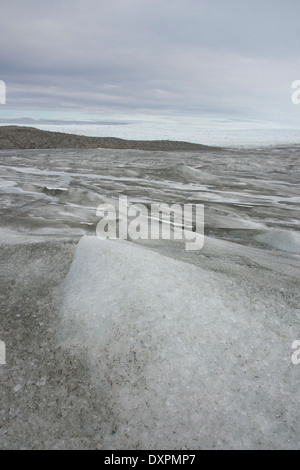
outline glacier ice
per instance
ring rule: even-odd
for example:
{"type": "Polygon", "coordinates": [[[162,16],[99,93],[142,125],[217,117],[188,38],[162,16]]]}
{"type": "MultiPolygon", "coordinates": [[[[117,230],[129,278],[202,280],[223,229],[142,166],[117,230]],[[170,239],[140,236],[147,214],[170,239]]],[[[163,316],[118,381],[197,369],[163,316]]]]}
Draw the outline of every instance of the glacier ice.
{"type": "Polygon", "coordinates": [[[0,340],[6,344],[6,364],[0,367],[1,428],[0,437],[1,448],[18,449],[167,449],[203,448],[234,449],[299,449],[300,422],[299,409],[300,366],[292,362],[293,346],[300,336],[299,256],[299,146],[292,145],[275,148],[229,149],[219,152],[188,153],[94,150],[21,150],[1,151],[0,303],[1,319],[0,340]],[[202,250],[186,251],[180,240],[101,241],[85,234],[96,235],[97,207],[106,202],[117,204],[120,195],[127,196],[129,204],[184,203],[205,205],[205,241],[202,250]]]}
{"type": "Polygon", "coordinates": [[[122,240],[100,240],[95,237],[85,236],[79,242],[72,266],[64,282],[60,312],[61,326],[59,335],[61,343],[68,351],[85,356],[95,384],[106,398],[106,405],[112,414],[117,432],[105,435],[104,448],[131,448],[137,445],[141,448],[248,448],[281,445],[282,440],[292,443],[296,437],[292,427],[294,408],[299,405],[290,358],[291,326],[282,319],[276,305],[266,303],[261,299],[247,297],[247,291],[229,276],[167,257],[148,248],[122,240]]]}

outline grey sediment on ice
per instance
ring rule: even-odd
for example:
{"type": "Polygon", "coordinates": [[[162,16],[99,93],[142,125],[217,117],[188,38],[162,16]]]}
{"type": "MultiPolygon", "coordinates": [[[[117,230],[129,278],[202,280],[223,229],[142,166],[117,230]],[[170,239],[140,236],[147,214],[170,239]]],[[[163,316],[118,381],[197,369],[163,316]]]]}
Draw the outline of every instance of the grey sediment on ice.
{"type": "Polygon", "coordinates": [[[59,148],[63,149],[80,148],[91,149],[96,148],[119,149],[132,149],[150,151],[190,151],[213,150],[219,149],[219,147],[214,147],[193,143],[180,141],[160,140],[152,140],[148,141],[138,140],[129,140],[111,137],[91,137],[87,136],[41,130],[32,127],[12,126],[0,126],[0,150],[9,149],[42,149],[59,148]]]}

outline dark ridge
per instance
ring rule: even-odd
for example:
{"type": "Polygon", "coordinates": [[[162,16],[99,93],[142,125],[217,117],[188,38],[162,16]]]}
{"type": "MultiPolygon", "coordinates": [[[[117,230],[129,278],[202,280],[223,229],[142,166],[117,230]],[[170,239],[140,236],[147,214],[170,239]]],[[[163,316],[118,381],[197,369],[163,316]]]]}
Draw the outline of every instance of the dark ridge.
{"type": "Polygon", "coordinates": [[[12,126],[0,126],[0,149],[59,149],[69,149],[82,148],[91,149],[95,148],[118,149],[134,149],[150,151],[199,151],[220,150],[221,148],[186,142],[165,140],[142,141],[136,140],[128,140],[111,137],[94,137],[41,130],[32,127],[12,126]]]}

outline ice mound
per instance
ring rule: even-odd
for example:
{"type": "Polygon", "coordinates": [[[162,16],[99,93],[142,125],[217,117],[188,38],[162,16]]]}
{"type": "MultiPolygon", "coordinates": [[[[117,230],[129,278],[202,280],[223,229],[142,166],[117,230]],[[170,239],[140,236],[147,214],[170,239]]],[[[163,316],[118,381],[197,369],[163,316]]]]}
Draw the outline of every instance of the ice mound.
{"type": "Polygon", "coordinates": [[[283,230],[278,230],[274,231],[269,231],[265,233],[257,235],[255,238],[258,241],[264,243],[269,246],[275,249],[286,252],[291,253],[300,254],[300,234],[296,232],[287,231],[283,230]]]}
{"type": "Polygon", "coordinates": [[[288,370],[290,346],[284,322],[278,326],[278,319],[270,306],[265,305],[263,296],[252,301],[233,279],[223,274],[211,272],[190,264],[163,256],[149,249],[121,240],[99,240],[95,237],[84,236],[80,241],[71,267],[63,286],[59,337],[62,345],[77,354],[84,354],[95,381],[103,397],[103,406],[113,415],[114,431],[109,430],[102,444],[103,448],[136,448],[159,449],[204,448],[240,448],[294,444],[294,430],[287,424],[294,414],[293,392],[286,376],[288,370]]]}
{"type": "Polygon", "coordinates": [[[208,172],[204,171],[200,169],[196,169],[188,166],[183,163],[180,163],[174,167],[174,171],[175,175],[180,176],[180,177],[189,181],[204,183],[211,184],[215,184],[220,181],[220,177],[214,175],[208,172]]]}

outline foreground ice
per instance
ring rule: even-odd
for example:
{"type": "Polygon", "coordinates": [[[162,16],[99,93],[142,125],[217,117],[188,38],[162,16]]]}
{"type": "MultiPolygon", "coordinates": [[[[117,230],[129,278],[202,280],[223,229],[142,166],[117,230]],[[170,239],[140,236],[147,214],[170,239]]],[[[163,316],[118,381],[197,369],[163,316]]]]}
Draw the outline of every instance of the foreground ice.
{"type": "Polygon", "coordinates": [[[12,449],[110,449],[256,448],[299,448],[299,409],[300,366],[292,363],[292,345],[300,336],[300,270],[299,145],[257,149],[228,149],[220,152],[180,153],[97,150],[21,150],[1,151],[0,286],[0,340],[6,343],[6,365],[0,365],[0,447],[12,449]],[[204,204],[205,238],[203,250],[189,252],[178,240],[146,240],[136,242],[100,241],[94,238],[98,222],[97,207],[105,202],[117,205],[120,194],[127,197],[129,203],[183,203],[204,204]]]}
{"type": "Polygon", "coordinates": [[[62,299],[60,339],[64,347],[75,355],[85,355],[95,384],[106,398],[106,405],[113,417],[114,432],[106,435],[102,444],[106,448],[208,448],[223,448],[298,447],[299,423],[297,418],[299,402],[295,367],[291,365],[291,339],[293,332],[288,313],[280,311],[280,305],[249,297],[245,288],[234,278],[164,256],[145,247],[137,246],[126,241],[99,240],[95,237],[84,236],[79,243],[73,263],[64,284],[62,299]]]}

